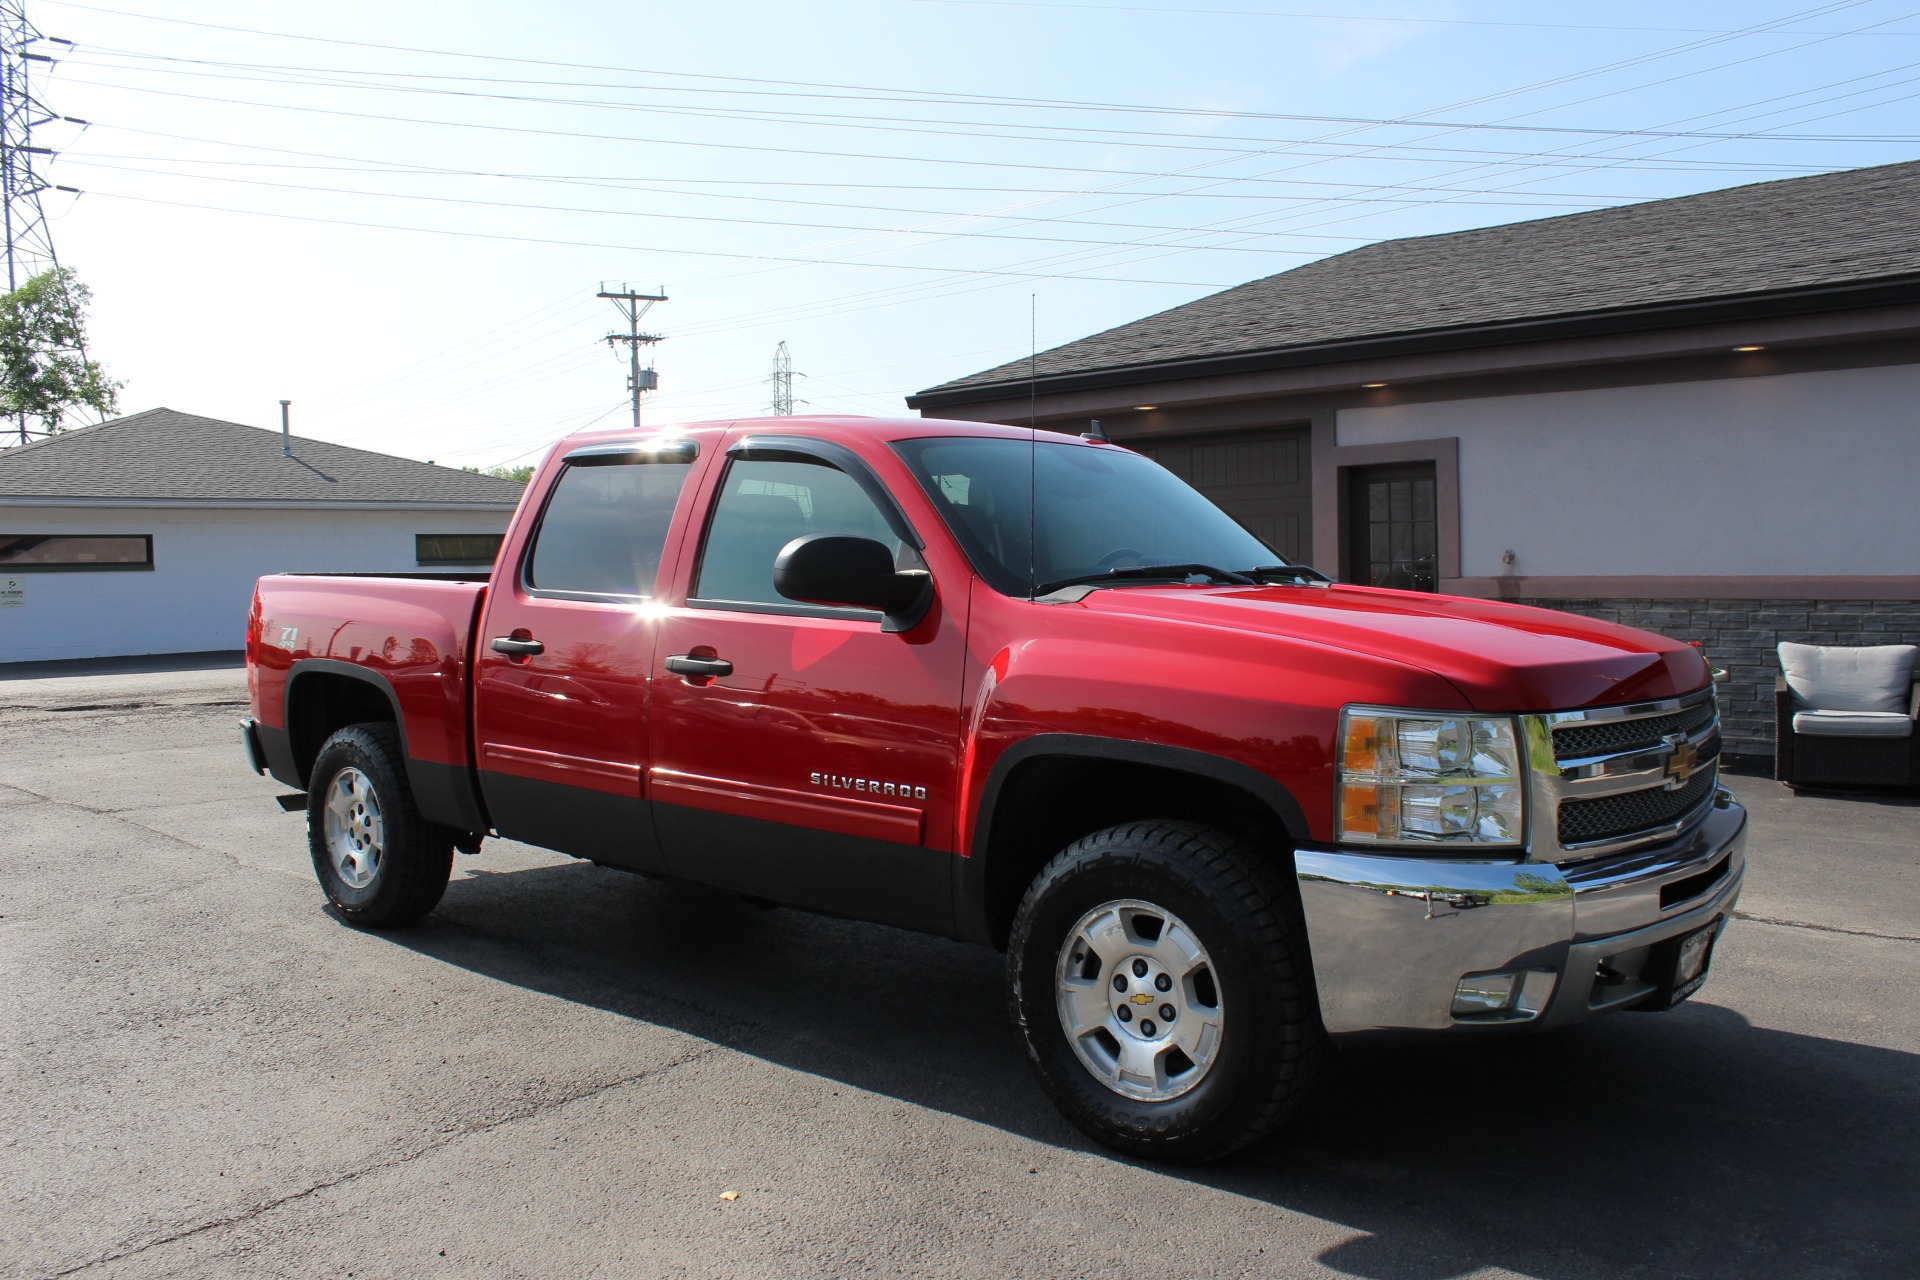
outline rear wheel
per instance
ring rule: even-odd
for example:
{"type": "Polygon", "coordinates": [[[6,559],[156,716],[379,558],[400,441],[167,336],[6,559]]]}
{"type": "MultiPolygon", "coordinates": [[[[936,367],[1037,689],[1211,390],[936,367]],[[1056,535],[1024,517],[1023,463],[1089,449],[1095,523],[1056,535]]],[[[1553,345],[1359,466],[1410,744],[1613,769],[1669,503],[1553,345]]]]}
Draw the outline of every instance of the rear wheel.
{"type": "Polygon", "coordinates": [[[450,875],[455,832],[420,817],[405,776],[398,733],[390,724],[370,723],[340,729],[325,742],[315,762],[308,799],[308,829],[310,850],[317,878],[331,903],[349,922],[369,928],[391,927],[410,923],[430,912],[442,897],[450,875]]]}
{"type": "Polygon", "coordinates": [[[1093,1138],[1126,1153],[1191,1163],[1220,1158],[1273,1132],[1306,1097],[1325,1052],[1295,888],[1270,851],[1230,833],[1188,821],[1130,823],[1091,835],[1060,853],[1035,879],[1016,917],[1008,954],[1012,1010],[1042,1085],[1068,1118],[1093,1138]]]}

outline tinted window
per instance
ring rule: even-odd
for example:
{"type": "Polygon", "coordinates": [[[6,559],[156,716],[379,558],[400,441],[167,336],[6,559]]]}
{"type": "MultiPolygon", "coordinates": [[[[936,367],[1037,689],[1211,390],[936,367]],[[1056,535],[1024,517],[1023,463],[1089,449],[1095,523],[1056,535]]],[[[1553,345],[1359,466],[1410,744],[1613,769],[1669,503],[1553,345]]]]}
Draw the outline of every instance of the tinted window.
{"type": "Polygon", "coordinates": [[[490,565],[497,557],[503,538],[501,534],[416,534],[416,562],[423,566],[456,565],[490,565]]]}
{"type": "Polygon", "coordinates": [[[527,572],[528,584],[537,590],[641,597],[652,594],[675,503],[691,467],[691,463],[659,463],[571,466],[561,475],[541,520],[527,572]]]}
{"type": "MultiPolygon", "coordinates": [[[[773,588],[773,564],[781,549],[794,539],[812,534],[854,535],[881,541],[901,562],[903,545],[872,500],[849,475],[823,462],[735,460],[729,465],[707,534],[694,595],[704,599],[794,605],[773,588]]],[[[917,552],[906,554],[918,567],[917,552]]]]}
{"type": "Polygon", "coordinates": [[[932,439],[900,441],[894,446],[913,469],[983,577],[1002,593],[1026,595],[1030,581],[1045,584],[1118,566],[1199,563],[1236,571],[1284,563],[1282,558],[1199,493],[1153,461],[1130,452],[1079,445],[990,438],[932,439]]]}
{"type": "Polygon", "coordinates": [[[151,535],[62,535],[0,534],[0,567],[23,570],[123,570],[151,568],[153,563],[151,535]]]}

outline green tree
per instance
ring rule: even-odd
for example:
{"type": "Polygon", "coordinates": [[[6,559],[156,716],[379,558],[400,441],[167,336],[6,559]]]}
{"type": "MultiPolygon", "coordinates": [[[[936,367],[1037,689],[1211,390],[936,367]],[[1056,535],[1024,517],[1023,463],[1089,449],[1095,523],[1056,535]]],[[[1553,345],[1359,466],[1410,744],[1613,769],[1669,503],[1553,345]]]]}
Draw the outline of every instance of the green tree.
{"type": "Polygon", "coordinates": [[[92,295],[71,268],[57,267],[34,276],[14,291],[0,295],[0,419],[38,421],[40,431],[50,434],[63,430],[65,415],[72,409],[90,408],[103,417],[114,411],[122,384],[108,378],[102,365],[86,357],[85,312],[92,295]]]}
{"type": "Polygon", "coordinates": [[[484,473],[488,475],[511,480],[523,484],[529,483],[536,468],[535,464],[525,464],[514,466],[497,466],[486,468],[484,473]]]}

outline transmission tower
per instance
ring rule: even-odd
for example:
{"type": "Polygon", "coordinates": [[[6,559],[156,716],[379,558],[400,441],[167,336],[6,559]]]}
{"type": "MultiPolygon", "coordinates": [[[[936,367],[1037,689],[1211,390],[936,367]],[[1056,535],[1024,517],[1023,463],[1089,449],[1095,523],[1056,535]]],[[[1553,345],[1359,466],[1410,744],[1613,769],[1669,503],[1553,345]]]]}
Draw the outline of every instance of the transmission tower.
{"type": "Polygon", "coordinates": [[[50,186],[36,171],[36,156],[51,155],[51,149],[34,145],[32,135],[35,127],[60,119],[35,98],[30,81],[33,62],[51,64],[51,56],[35,51],[35,45],[72,43],[42,36],[27,19],[23,0],[0,0],[0,193],[4,199],[8,291],[12,291],[34,275],[58,264],[39,195],[50,186]]]}
{"type": "MultiPolygon", "coordinates": [[[[0,197],[3,201],[7,288],[10,293],[37,274],[59,265],[39,196],[50,186],[36,170],[36,157],[53,155],[52,149],[33,144],[34,128],[64,118],[52,113],[34,96],[30,80],[34,63],[51,64],[55,59],[35,49],[41,45],[71,45],[71,41],[43,36],[26,17],[24,0],[0,0],[0,197]]],[[[29,439],[25,412],[19,415],[17,427],[20,445],[29,439]]]]}
{"type": "Polygon", "coordinates": [[[618,291],[610,289],[603,283],[597,297],[612,300],[630,327],[627,333],[610,333],[605,337],[611,349],[620,343],[627,343],[630,369],[627,385],[632,398],[632,422],[636,430],[641,426],[641,405],[643,393],[658,388],[658,378],[650,363],[643,369],[641,365],[641,348],[664,340],[664,335],[642,333],[638,323],[654,303],[668,300],[663,290],[655,294],[639,293],[624,283],[618,291]]]}
{"type": "Polygon", "coordinates": [[[794,400],[793,383],[794,373],[786,342],[782,341],[778,345],[774,356],[773,369],[769,381],[773,389],[771,408],[772,413],[779,416],[790,416],[794,413],[796,403],[806,403],[794,400]]]}

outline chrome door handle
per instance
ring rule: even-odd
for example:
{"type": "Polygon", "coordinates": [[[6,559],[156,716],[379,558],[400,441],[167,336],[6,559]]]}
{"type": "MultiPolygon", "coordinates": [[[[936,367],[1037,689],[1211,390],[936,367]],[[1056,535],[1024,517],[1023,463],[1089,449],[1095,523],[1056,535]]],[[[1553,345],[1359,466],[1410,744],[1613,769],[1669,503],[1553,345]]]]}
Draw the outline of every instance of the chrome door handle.
{"type": "Polygon", "coordinates": [[[534,656],[544,653],[544,645],[539,640],[508,637],[496,637],[491,640],[491,647],[494,651],[512,656],[534,656]]]}
{"type": "Polygon", "coordinates": [[[664,665],[668,671],[685,676],[708,677],[723,677],[733,674],[733,664],[726,659],[697,657],[683,654],[666,657],[664,665]]]}

